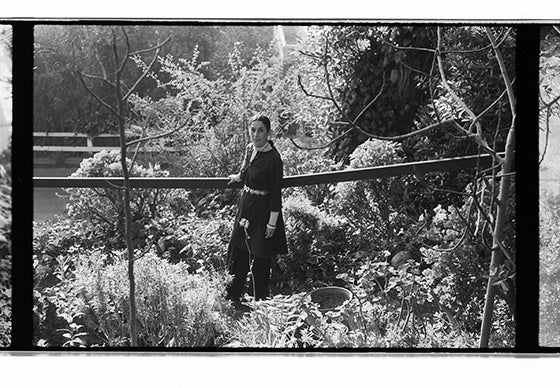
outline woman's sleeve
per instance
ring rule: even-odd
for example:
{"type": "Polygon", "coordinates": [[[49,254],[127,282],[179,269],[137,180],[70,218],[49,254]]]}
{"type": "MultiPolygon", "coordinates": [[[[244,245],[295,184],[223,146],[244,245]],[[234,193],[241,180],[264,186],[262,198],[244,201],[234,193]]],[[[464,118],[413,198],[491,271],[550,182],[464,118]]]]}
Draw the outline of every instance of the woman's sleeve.
{"type": "Polygon", "coordinates": [[[281,211],[282,204],[281,193],[283,174],[283,161],[279,158],[275,158],[272,163],[271,180],[271,196],[269,208],[269,211],[281,211]]]}

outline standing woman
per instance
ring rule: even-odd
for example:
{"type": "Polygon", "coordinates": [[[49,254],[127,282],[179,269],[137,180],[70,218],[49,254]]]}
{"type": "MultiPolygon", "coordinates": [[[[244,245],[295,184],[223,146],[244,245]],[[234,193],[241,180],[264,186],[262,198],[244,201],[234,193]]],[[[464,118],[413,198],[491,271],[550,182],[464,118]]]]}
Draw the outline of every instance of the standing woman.
{"type": "Polygon", "coordinates": [[[247,145],[243,164],[240,173],[229,176],[230,184],[234,182],[240,182],[244,184],[238,203],[238,209],[228,249],[230,260],[229,270],[233,276],[233,280],[228,287],[227,295],[237,306],[244,291],[247,273],[252,270],[255,290],[255,300],[266,298],[268,294],[268,285],[270,277],[271,260],[276,254],[287,253],[287,247],[284,222],[281,211],[282,204],[281,197],[281,186],[283,174],[283,163],[280,155],[272,141],[268,139],[270,132],[270,120],[265,116],[258,116],[252,122],[249,130],[249,134],[252,142],[247,145]],[[247,244],[250,249],[251,259],[253,264],[251,269],[247,244]]]}

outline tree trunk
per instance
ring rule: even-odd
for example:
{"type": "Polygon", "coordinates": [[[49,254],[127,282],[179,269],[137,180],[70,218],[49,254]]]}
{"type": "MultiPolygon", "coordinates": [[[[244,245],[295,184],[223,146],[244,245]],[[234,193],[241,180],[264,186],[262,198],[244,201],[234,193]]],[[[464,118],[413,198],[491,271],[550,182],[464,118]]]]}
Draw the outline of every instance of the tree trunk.
{"type": "Polygon", "coordinates": [[[496,220],[493,236],[492,254],[489,272],[490,276],[488,280],[485,301],[480,337],[479,347],[484,349],[488,347],[494,304],[494,299],[497,286],[493,285],[494,278],[493,274],[497,271],[502,262],[503,254],[502,250],[499,245],[502,241],[504,228],[506,220],[506,214],[511,180],[510,175],[512,168],[514,156],[514,149],[515,127],[512,127],[508,134],[505,151],[506,151],[504,162],[501,172],[501,179],[496,220]]]}
{"type": "MultiPolygon", "coordinates": [[[[117,71],[115,80],[117,101],[117,107],[120,143],[121,157],[121,164],[123,172],[123,199],[125,218],[125,242],[127,250],[129,287],[129,301],[130,305],[129,318],[130,338],[131,346],[137,346],[137,331],[136,327],[137,317],[137,313],[135,295],[134,256],[131,232],[132,218],[130,206],[130,184],[128,167],[126,162],[127,150],[125,132],[125,125],[123,100],[120,87],[121,83],[120,75],[117,71]]],[[[113,49],[116,51],[116,47],[113,49]]]]}
{"type": "Polygon", "coordinates": [[[508,203],[512,169],[514,156],[515,138],[515,129],[516,105],[514,91],[501,54],[495,38],[489,27],[486,27],[486,32],[493,48],[497,59],[507,92],[512,118],[511,126],[507,137],[505,151],[505,157],[501,173],[501,179],[500,189],[497,201],[498,206],[493,236],[492,256],[491,257],[483,317],[481,328],[479,348],[488,348],[496,289],[494,284],[494,277],[499,269],[504,254],[501,247],[506,219],[506,212],[508,207],[508,203]]]}

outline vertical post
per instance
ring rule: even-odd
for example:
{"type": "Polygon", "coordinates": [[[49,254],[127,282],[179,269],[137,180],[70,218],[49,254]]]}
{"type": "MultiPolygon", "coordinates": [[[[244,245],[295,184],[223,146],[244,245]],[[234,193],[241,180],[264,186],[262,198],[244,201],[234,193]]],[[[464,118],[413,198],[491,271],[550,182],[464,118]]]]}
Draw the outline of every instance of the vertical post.
{"type": "Polygon", "coordinates": [[[91,154],[93,154],[93,139],[92,137],[88,135],[87,139],[86,137],[87,144],[86,144],[88,148],[88,152],[91,154]]]}

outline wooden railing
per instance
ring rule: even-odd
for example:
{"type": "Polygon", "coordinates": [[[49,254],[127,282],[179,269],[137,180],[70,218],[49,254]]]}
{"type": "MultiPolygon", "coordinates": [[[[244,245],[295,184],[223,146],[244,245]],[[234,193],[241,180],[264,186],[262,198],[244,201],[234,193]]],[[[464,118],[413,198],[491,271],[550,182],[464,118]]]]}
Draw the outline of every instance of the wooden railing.
{"type": "MultiPolygon", "coordinates": [[[[488,155],[470,156],[381,166],[348,170],[327,172],[303,175],[288,176],[283,178],[283,187],[289,187],[342,182],[347,181],[363,180],[416,174],[420,175],[432,172],[446,172],[473,168],[486,169],[492,165],[492,158],[488,155]]],[[[130,178],[131,186],[135,188],[157,188],[214,189],[241,188],[240,184],[228,185],[228,178],[222,177],[169,177],[151,178],[130,178]]],[[[114,188],[123,184],[123,177],[113,177],[101,178],[95,177],[33,177],[34,187],[39,188],[73,187],[90,188],[114,188]]]]}

